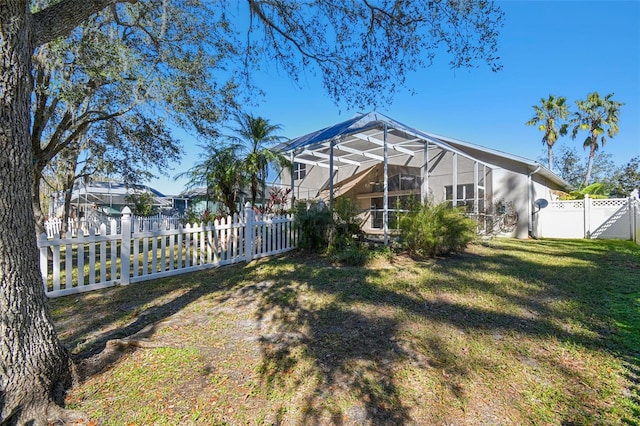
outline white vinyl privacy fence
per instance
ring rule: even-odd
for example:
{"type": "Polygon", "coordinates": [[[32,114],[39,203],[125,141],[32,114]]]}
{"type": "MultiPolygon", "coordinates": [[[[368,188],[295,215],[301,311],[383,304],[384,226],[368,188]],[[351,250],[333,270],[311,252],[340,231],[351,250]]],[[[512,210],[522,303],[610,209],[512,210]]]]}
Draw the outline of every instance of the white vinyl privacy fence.
{"type": "Polygon", "coordinates": [[[632,240],[640,244],[640,200],[634,196],[626,198],[604,199],[592,199],[586,196],[583,200],[551,201],[545,206],[536,206],[538,236],[545,238],[562,238],[621,239],[632,240]]]}
{"type": "Polygon", "coordinates": [[[87,236],[80,230],[77,236],[61,239],[56,235],[51,240],[44,233],[38,241],[40,253],[40,266],[46,292],[49,297],[56,297],[118,285],[122,285],[236,263],[285,252],[295,248],[297,236],[291,215],[276,216],[256,214],[248,205],[242,215],[235,215],[206,224],[182,225],[169,224],[167,229],[156,222],[149,228],[136,229],[129,208],[123,209],[123,215],[119,227],[113,220],[108,228],[106,224],[99,225],[98,232],[92,228],[87,236]]]}

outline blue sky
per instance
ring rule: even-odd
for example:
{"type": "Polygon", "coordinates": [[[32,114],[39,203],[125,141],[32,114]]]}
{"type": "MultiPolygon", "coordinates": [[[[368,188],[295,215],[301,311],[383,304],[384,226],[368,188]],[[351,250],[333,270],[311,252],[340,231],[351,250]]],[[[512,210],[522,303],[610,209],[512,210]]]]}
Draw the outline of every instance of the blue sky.
{"type": "MultiPolygon", "coordinates": [[[[622,102],[619,134],[608,142],[604,149],[617,165],[626,164],[633,156],[640,156],[640,1],[497,1],[505,14],[505,24],[499,37],[499,53],[504,68],[495,74],[483,66],[469,70],[451,70],[446,55],[437,57],[433,66],[414,73],[407,80],[408,89],[397,94],[392,103],[377,110],[412,127],[466,141],[535,160],[547,153],[541,142],[541,131],[523,124],[534,115],[532,105],[536,105],[550,94],[566,97],[573,109],[576,100],[585,99],[587,94],[596,91],[603,96],[613,91],[615,100],[622,102]]],[[[283,127],[282,136],[293,138],[350,118],[363,110],[351,110],[342,105],[336,106],[323,90],[318,79],[308,72],[301,80],[303,87],[298,87],[274,67],[267,67],[256,78],[266,92],[264,102],[249,111],[283,127]]],[[[185,136],[183,141],[186,154],[182,162],[169,172],[171,176],[190,168],[198,158],[197,140],[185,136]]],[[[151,181],[151,186],[167,194],[179,194],[185,181],[174,181],[171,177],[151,181]]],[[[581,149],[585,134],[579,135],[575,140],[565,136],[557,143],[581,149]]]]}

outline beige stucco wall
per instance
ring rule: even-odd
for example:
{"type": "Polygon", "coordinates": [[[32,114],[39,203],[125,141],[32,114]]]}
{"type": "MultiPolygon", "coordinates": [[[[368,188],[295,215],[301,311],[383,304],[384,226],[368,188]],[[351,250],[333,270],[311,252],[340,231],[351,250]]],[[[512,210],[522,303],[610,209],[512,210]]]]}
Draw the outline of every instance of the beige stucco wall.
{"type": "Polygon", "coordinates": [[[552,200],[553,196],[550,187],[552,184],[543,177],[538,174],[531,175],[531,193],[529,193],[528,176],[531,171],[524,167],[516,171],[503,169],[493,169],[494,203],[501,200],[513,202],[518,216],[518,223],[515,230],[510,236],[518,238],[528,238],[529,234],[529,225],[530,217],[533,216],[533,221],[531,225],[533,231],[536,231],[536,218],[535,214],[536,210],[533,204],[536,200],[541,199],[552,200]]]}

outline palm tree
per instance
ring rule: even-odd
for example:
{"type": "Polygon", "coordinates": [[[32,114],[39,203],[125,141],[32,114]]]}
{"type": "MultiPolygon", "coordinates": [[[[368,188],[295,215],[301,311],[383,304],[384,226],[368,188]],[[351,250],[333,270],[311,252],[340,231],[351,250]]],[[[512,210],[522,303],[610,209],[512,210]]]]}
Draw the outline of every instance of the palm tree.
{"type": "Polygon", "coordinates": [[[560,120],[566,120],[569,114],[569,112],[565,97],[556,97],[549,95],[548,99],[541,98],[540,102],[540,106],[534,104],[535,115],[525,124],[530,126],[538,124],[538,129],[543,132],[542,143],[546,145],[548,150],[548,160],[549,168],[553,170],[554,165],[553,152],[553,147],[560,136],[565,136],[568,132],[568,123],[561,123],[559,130],[557,126],[560,120]]]}
{"type": "Polygon", "coordinates": [[[186,186],[189,190],[198,187],[206,187],[206,201],[221,201],[227,209],[230,215],[239,212],[238,203],[241,191],[247,180],[243,163],[240,159],[238,153],[240,146],[232,144],[219,147],[213,142],[201,147],[205,150],[201,155],[203,161],[197,163],[189,170],[176,176],[176,178],[185,177],[190,178],[186,186]]]}
{"type": "Polygon", "coordinates": [[[279,169],[291,167],[290,162],[281,152],[273,149],[273,145],[285,139],[275,133],[281,130],[281,125],[272,125],[266,118],[256,117],[248,113],[235,113],[235,120],[239,127],[232,129],[236,135],[228,136],[232,141],[244,147],[243,164],[250,181],[251,197],[251,203],[254,207],[261,187],[263,199],[265,191],[266,181],[270,164],[279,169]]]}
{"type": "Polygon", "coordinates": [[[588,135],[583,143],[584,148],[590,149],[586,174],[584,179],[583,186],[587,187],[590,181],[594,158],[600,144],[604,146],[607,140],[604,134],[606,133],[609,138],[613,138],[619,131],[618,123],[619,119],[620,107],[625,104],[611,99],[613,94],[612,92],[602,99],[597,92],[587,94],[587,99],[576,101],[578,109],[571,121],[574,126],[572,132],[572,138],[576,138],[577,133],[582,130],[588,131],[588,135]]]}

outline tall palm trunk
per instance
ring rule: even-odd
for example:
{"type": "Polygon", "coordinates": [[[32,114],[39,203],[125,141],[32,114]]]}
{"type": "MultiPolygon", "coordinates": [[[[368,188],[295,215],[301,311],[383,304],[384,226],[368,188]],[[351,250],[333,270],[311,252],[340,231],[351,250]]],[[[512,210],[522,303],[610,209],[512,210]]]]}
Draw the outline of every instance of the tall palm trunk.
{"type": "MultiPolygon", "coordinates": [[[[584,187],[588,186],[590,182],[593,165],[594,160],[597,148],[597,145],[596,145],[592,143],[590,146],[590,151],[587,164],[587,168],[584,181],[583,183],[583,187],[584,187]]],[[[592,133],[591,140],[596,140],[596,135],[592,133]]]]}
{"type": "Polygon", "coordinates": [[[251,177],[251,202],[252,206],[255,206],[258,194],[259,180],[256,174],[251,177]]]}

